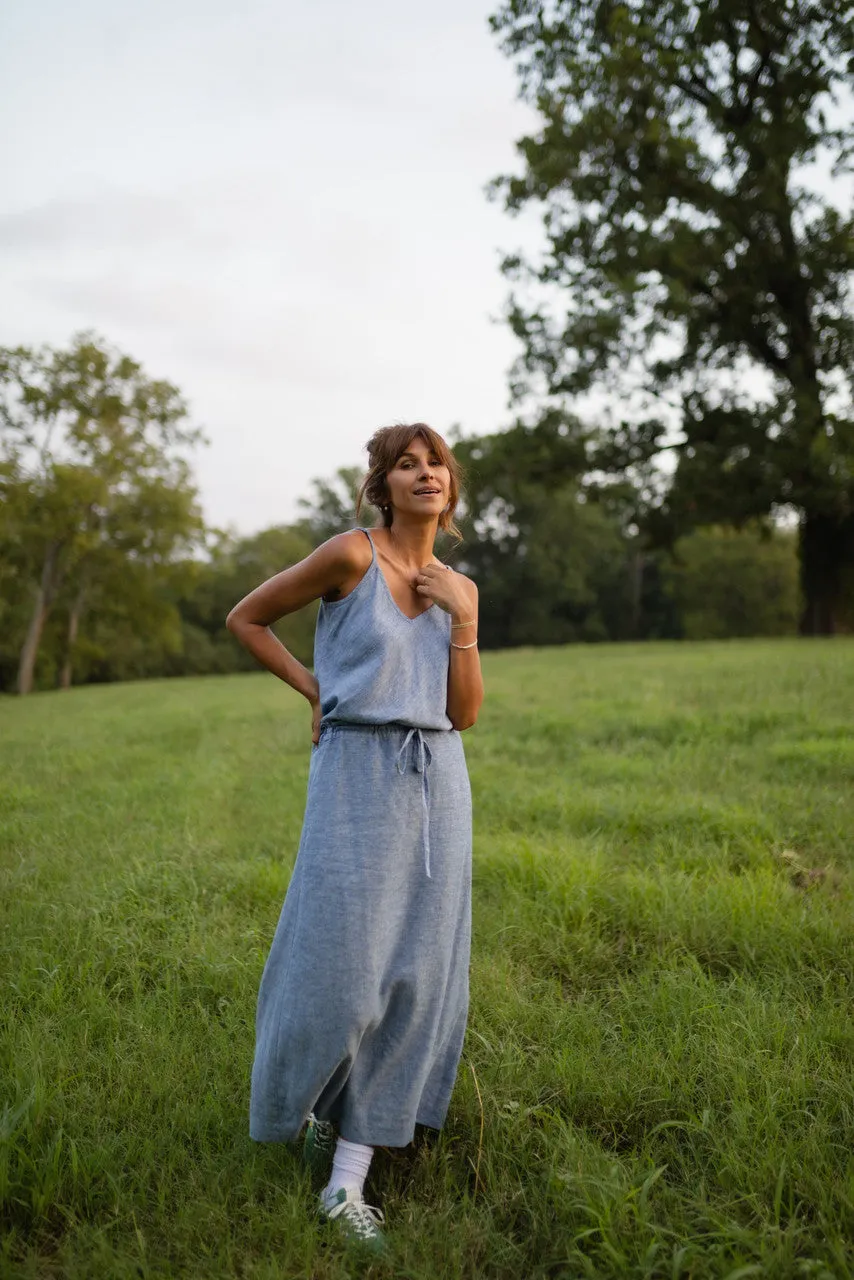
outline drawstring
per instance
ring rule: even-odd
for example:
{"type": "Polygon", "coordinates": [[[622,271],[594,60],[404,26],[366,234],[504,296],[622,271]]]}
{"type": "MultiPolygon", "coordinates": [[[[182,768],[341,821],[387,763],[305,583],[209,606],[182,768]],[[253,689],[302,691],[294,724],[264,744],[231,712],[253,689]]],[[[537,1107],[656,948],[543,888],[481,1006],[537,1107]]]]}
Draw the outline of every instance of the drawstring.
{"type": "Polygon", "coordinates": [[[430,865],[429,816],[429,786],[428,767],[432,760],[432,752],[419,728],[410,728],[396,757],[397,772],[402,776],[406,772],[407,762],[406,754],[411,742],[413,744],[414,768],[422,776],[422,811],[423,815],[422,832],[422,843],[425,859],[425,870],[428,878],[432,878],[430,865]]]}

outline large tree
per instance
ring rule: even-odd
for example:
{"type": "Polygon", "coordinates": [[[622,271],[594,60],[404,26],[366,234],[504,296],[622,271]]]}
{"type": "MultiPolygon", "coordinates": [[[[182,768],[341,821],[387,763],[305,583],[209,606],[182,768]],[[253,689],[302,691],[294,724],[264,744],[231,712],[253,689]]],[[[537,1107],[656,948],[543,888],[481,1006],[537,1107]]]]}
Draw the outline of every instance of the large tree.
{"type": "Polygon", "coordinates": [[[815,176],[841,170],[850,156],[851,89],[854,84],[854,23],[849,0],[510,0],[491,20],[520,76],[521,92],[541,115],[540,130],[518,142],[525,171],[496,183],[511,211],[530,204],[542,209],[547,246],[540,260],[509,258],[504,268],[525,287],[510,303],[510,320],[525,349],[515,374],[516,391],[553,405],[600,387],[628,407],[621,429],[636,459],[674,445],[678,461],[659,525],[673,535],[700,522],[746,522],[786,505],[798,512],[804,632],[833,632],[846,573],[854,557],[854,341],[851,282],[854,269],[854,219],[815,176]]]}
{"type": "Polygon", "coordinates": [[[28,598],[29,616],[20,649],[16,687],[23,695],[31,690],[39,647],[50,615],[64,593],[68,615],[62,680],[70,683],[73,654],[87,602],[108,588],[113,602],[135,581],[143,566],[163,565],[193,549],[202,535],[202,521],[184,450],[199,439],[199,430],[187,425],[187,408],[177,389],[170,383],[149,378],[137,362],[86,334],[76,337],[68,349],[0,348],[0,475],[7,512],[0,534],[11,558],[21,595],[28,598]]]}

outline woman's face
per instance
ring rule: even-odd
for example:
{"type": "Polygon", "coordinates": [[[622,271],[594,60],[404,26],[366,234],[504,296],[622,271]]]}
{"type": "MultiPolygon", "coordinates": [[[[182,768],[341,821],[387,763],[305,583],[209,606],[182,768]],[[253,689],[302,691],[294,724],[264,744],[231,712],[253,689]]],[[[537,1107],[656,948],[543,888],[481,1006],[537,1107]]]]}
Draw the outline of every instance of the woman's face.
{"type": "Polygon", "coordinates": [[[450,472],[422,437],[416,436],[386,476],[391,504],[395,512],[438,518],[449,500],[450,482],[450,472]]]}

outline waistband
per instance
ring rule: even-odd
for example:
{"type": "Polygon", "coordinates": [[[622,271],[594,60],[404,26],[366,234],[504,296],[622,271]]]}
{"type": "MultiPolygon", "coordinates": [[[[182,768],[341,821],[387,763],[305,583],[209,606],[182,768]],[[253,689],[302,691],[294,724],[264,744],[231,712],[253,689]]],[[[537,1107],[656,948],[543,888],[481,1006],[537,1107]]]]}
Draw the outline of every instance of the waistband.
{"type": "Polygon", "coordinates": [[[376,736],[404,738],[395,757],[395,766],[398,774],[402,776],[410,769],[421,775],[422,843],[426,876],[431,879],[429,824],[429,809],[430,793],[428,772],[433,756],[429,743],[456,731],[439,729],[423,729],[393,722],[376,725],[334,721],[321,724],[320,736],[340,730],[376,736]]]}
{"type": "Polygon", "coordinates": [[[332,720],[321,722],[320,729],[321,736],[329,732],[341,730],[348,732],[359,732],[378,736],[405,735],[417,729],[418,733],[429,739],[433,737],[439,738],[457,732],[452,728],[432,728],[411,725],[407,723],[399,722],[365,723],[361,722],[332,720]]]}

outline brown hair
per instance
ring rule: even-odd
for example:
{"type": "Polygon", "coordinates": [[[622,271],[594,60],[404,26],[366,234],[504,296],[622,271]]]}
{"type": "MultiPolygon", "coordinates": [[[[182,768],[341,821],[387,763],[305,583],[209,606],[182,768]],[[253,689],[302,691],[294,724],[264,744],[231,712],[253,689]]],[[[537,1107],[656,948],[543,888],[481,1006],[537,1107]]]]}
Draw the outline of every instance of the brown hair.
{"type": "Polygon", "coordinates": [[[364,500],[381,510],[385,527],[391,527],[393,514],[389,501],[386,476],[417,436],[421,437],[450,473],[449,498],[447,509],[439,516],[439,528],[460,540],[462,536],[453,519],[459,501],[462,476],[460,467],[445,440],[434,430],[425,423],[391,425],[377,430],[367,443],[369,470],[358,491],[356,502],[356,514],[358,518],[364,500]]]}

